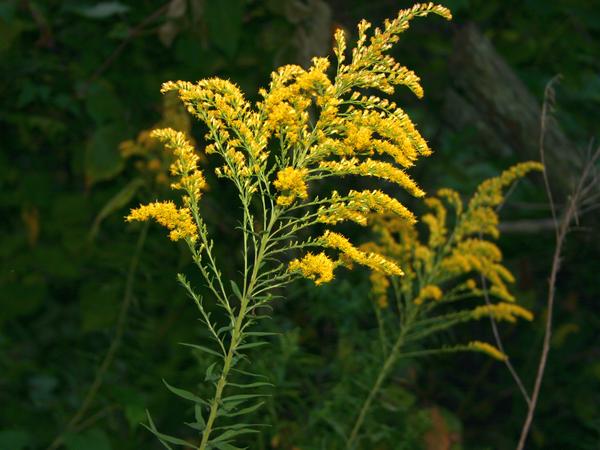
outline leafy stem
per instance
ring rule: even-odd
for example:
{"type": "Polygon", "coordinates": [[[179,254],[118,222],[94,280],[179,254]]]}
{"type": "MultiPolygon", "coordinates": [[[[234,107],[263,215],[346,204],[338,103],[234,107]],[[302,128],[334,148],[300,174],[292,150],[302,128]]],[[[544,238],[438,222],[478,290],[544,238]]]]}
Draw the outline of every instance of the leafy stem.
{"type": "MultiPolygon", "coordinates": [[[[270,232],[277,217],[277,212],[273,210],[270,222],[265,234],[261,237],[260,246],[255,255],[251,274],[246,283],[240,301],[239,311],[235,319],[233,330],[231,332],[231,339],[227,353],[224,358],[223,364],[223,368],[216,386],[215,394],[210,404],[210,411],[198,450],[206,450],[211,433],[220,408],[222,404],[223,393],[226,386],[227,386],[229,373],[234,365],[234,358],[244,337],[244,330],[247,324],[246,321],[249,305],[253,298],[253,294],[259,274],[259,271],[264,259],[266,248],[270,238],[270,232]]],[[[244,260],[247,261],[248,257],[248,247],[244,246],[244,260]]],[[[245,220],[249,211],[245,209],[245,220]]],[[[244,231],[245,239],[247,239],[247,231],[244,231]]]]}
{"type": "Polygon", "coordinates": [[[358,415],[346,444],[346,449],[354,449],[356,445],[358,437],[366,416],[375,398],[378,394],[384,382],[395,365],[400,356],[400,351],[403,345],[406,332],[406,328],[403,328],[400,333],[379,371],[377,378],[364,402],[358,415]]]}

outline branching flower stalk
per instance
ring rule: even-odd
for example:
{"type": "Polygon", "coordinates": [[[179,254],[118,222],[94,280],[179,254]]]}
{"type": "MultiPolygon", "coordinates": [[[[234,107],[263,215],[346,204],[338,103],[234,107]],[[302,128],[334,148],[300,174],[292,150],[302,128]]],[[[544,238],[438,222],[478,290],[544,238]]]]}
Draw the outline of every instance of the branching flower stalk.
{"type": "Polygon", "coordinates": [[[369,393],[363,403],[346,441],[348,449],[358,448],[361,429],[374,401],[399,359],[463,351],[483,352],[500,361],[506,361],[507,355],[489,343],[476,341],[467,344],[420,350],[424,339],[462,323],[486,317],[513,323],[518,319],[532,320],[532,313],[516,304],[506,285],[514,279],[502,262],[502,255],[499,248],[490,240],[499,237],[497,207],[503,200],[503,189],[531,170],[542,170],[542,164],[535,162],[517,164],[499,176],[483,182],[465,206],[458,193],[449,189],[440,189],[436,196],[425,199],[430,211],[420,219],[429,228],[425,239],[421,239],[414,224],[399,221],[394,217],[384,215],[375,218],[373,227],[378,235],[378,241],[364,244],[363,248],[385,255],[402,267],[405,273],[403,277],[391,277],[379,272],[371,272],[372,298],[381,310],[378,321],[384,359],[369,393]],[[500,301],[473,307],[456,308],[459,302],[491,295],[500,301]],[[485,291],[478,286],[477,279],[485,280],[485,291]],[[454,211],[453,217],[449,219],[447,205],[454,211]],[[409,346],[418,346],[416,350],[404,350],[409,346]],[[395,302],[390,306],[390,296],[395,302]]]}
{"type": "Polygon", "coordinates": [[[432,152],[405,112],[396,104],[383,97],[363,94],[365,90],[391,95],[397,86],[406,86],[420,98],[423,94],[418,77],[386,54],[413,18],[433,13],[449,19],[450,13],[446,8],[430,3],[404,10],[368,36],[369,23],[363,20],[358,27],[358,40],[348,58],[343,30],[336,31],[334,52],[337,58],[337,69],[332,79],[327,74],[330,64],[328,58],[314,58],[308,70],[294,65],[283,66],[273,74],[269,87],[260,91],[261,101],[251,105],[233,83],[215,77],[194,83],[180,81],[164,83],[162,91],[176,93],[190,113],[207,126],[205,154],[220,158],[222,165],[215,170],[216,175],[232,183],[240,201],[243,269],[239,280],[225,280],[199,203],[208,183],[198,166],[199,156],[185,134],[169,128],[154,131],[151,136],[162,141],[176,158],[171,166],[172,188],[183,191],[181,202],[157,201],[132,210],[127,221],[143,221],[152,218],[167,228],[171,240],[185,240],[216,306],[223,310],[227,322],[221,323],[211,317],[206,298],[200,296],[182,274],[178,278],[196,304],[203,322],[214,342],[214,346],[188,344],[216,361],[206,372],[206,380],[213,383],[214,395],[207,401],[194,393],[166,384],[173,393],[194,403],[195,421],[187,424],[199,434],[199,443],[190,443],[159,432],[150,416],[148,427],[168,449],[171,444],[203,449],[233,449],[236,436],[255,432],[255,427],[241,422],[240,418],[262,406],[259,389],[267,383],[241,368],[247,350],[259,345],[265,333],[250,330],[261,318],[262,307],[277,298],[274,291],[303,276],[319,284],[331,281],[338,266],[363,265],[386,276],[402,275],[401,266],[377,251],[359,248],[338,232],[328,229],[316,236],[309,231],[315,225],[328,228],[349,220],[365,227],[371,217],[394,216],[400,223],[413,224],[416,218],[400,201],[379,190],[332,192],[316,195],[311,192],[311,181],[350,175],[373,177],[399,186],[417,198],[425,194],[405,172],[421,157],[432,152]],[[290,252],[300,253],[290,261],[290,252]],[[244,382],[231,381],[234,376],[244,382]]]}

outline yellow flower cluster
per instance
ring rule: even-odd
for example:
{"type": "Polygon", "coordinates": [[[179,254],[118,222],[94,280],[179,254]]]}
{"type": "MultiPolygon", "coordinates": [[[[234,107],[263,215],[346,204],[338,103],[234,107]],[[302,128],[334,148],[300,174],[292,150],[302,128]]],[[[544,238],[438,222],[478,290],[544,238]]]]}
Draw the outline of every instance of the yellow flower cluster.
{"type": "Polygon", "coordinates": [[[491,344],[479,341],[473,341],[469,343],[468,348],[472,350],[487,354],[493,358],[501,361],[505,361],[509,358],[497,348],[491,344]]]}
{"type": "Polygon", "coordinates": [[[335,263],[323,252],[316,254],[308,253],[301,259],[295,259],[290,262],[287,269],[291,272],[299,271],[305,277],[314,281],[316,285],[328,282],[333,279],[333,271],[335,267],[335,263]]]}
{"type": "Polygon", "coordinates": [[[180,239],[189,239],[193,242],[197,239],[198,231],[193,219],[190,211],[188,207],[178,208],[173,202],[168,201],[164,202],[154,202],[147,205],[142,205],[137,208],[132,210],[126,218],[127,222],[138,221],[146,221],[152,217],[160,224],[171,230],[169,236],[171,240],[176,241],[180,239]]]}
{"type": "Polygon", "coordinates": [[[402,275],[403,273],[397,265],[393,262],[376,253],[362,251],[352,245],[349,240],[340,234],[327,230],[319,240],[324,247],[332,248],[340,251],[344,257],[351,261],[368,267],[373,270],[382,272],[389,275],[402,275]]]}
{"type": "Polygon", "coordinates": [[[446,224],[447,220],[447,211],[439,198],[432,197],[426,199],[425,202],[428,207],[434,210],[434,213],[430,213],[423,215],[422,220],[429,227],[429,237],[428,246],[432,249],[443,245],[446,240],[447,232],[446,224]]]}
{"type": "Polygon", "coordinates": [[[353,221],[361,225],[365,226],[369,215],[373,213],[378,214],[383,214],[388,213],[393,214],[411,223],[416,221],[414,214],[397,200],[378,190],[370,190],[360,191],[350,190],[347,196],[347,200],[342,200],[336,192],[332,195],[332,201],[330,206],[322,206],[319,210],[319,215],[318,220],[323,223],[334,224],[347,220],[353,221]]]}
{"type": "MultiPolygon", "coordinates": [[[[386,20],[383,29],[377,28],[370,40],[369,45],[365,45],[367,38],[366,32],[370,28],[371,24],[365,20],[361,21],[358,27],[358,40],[356,48],[352,51],[352,60],[350,64],[340,71],[340,82],[354,87],[369,88],[375,88],[387,93],[394,93],[394,85],[407,85],[419,98],[424,94],[419,83],[419,78],[411,71],[400,65],[391,56],[384,54],[399,40],[398,35],[407,29],[412,18],[432,13],[437,14],[447,19],[451,19],[451,13],[447,8],[431,3],[417,4],[411,9],[401,10],[396,18],[392,20],[386,20]]],[[[336,32],[335,38],[337,42],[335,54],[342,55],[345,47],[345,41],[341,32],[336,32]]]]}
{"type": "Polygon", "coordinates": [[[514,297],[509,293],[506,283],[510,283],[514,282],[514,278],[510,272],[501,264],[502,256],[499,248],[491,242],[476,238],[470,238],[456,244],[450,255],[443,258],[440,265],[442,269],[447,275],[447,277],[454,277],[474,271],[479,273],[488,279],[491,284],[490,292],[498,297],[508,301],[514,301],[514,297]]]}
{"type": "Polygon", "coordinates": [[[529,321],[533,321],[533,314],[528,310],[516,304],[502,302],[497,304],[483,305],[476,308],[472,311],[473,318],[478,319],[482,317],[492,317],[496,320],[505,321],[512,323],[516,322],[517,318],[521,318],[529,321]]]}
{"type": "Polygon", "coordinates": [[[265,98],[257,107],[266,115],[265,127],[266,131],[285,141],[288,145],[292,146],[307,138],[309,131],[309,115],[308,110],[312,103],[314,97],[318,106],[329,120],[333,120],[338,112],[337,107],[339,101],[335,96],[335,90],[326,73],[329,66],[328,58],[314,58],[312,67],[307,71],[296,65],[289,65],[281,67],[277,72],[273,73],[269,91],[261,90],[260,94],[265,98]]]}
{"type": "MultiPolygon", "coordinates": [[[[483,182],[465,208],[458,193],[449,189],[440,189],[437,197],[429,197],[425,202],[432,212],[422,215],[422,222],[428,227],[428,240],[422,241],[414,224],[389,214],[375,215],[373,229],[379,238],[373,248],[377,253],[391,258],[401,266],[406,275],[400,281],[401,291],[408,296],[413,296],[415,304],[419,305],[429,298],[438,300],[443,296],[439,286],[444,286],[444,291],[451,297],[459,291],[461,299],[467,296],[480,297],[485,294],[472,279],[465,280],[466,276],[480,275],[489,282],[489,293],[498,299],[509,302],[515,301],[507,286],[514,281],[514,277],[502,263],[502,254],[497,245],[481,236],[498,236],[498,217],[492,206],[498,205],[503,200],[502,189],[529,171],[541,168],[540,164],[533,162],[525,162],[503,172],[500,176],[483,182]],[[449,231],[447,205],[455,210],[454,228],[449,231]],[[428,284],[421,290],[416,289],[415,284],[425,278],[428,284]]],[[[473,319],[483,315],[493,315],[499,319],[513,321],[518,317],[529,320],[532,314],[518,305],[501,304],[482,307],[472,314],[473,319]]],[[[372,291],[375,298],[381,295],[380,286],[373,284],[372,291]]]]}
{"type": "Polygon", "coordinates": [[[418,305],[422,304],[426,300],[430,299],[435,301],[439,301],[442,299],[443,293],[439,287],[435,285],[427,285],[422,288],[414,301],[414,303],[418,305]]]}
{"type": "Polygon", "coordinates": [[[403,188],[416,197],[421,197],[425,194],[409,176],[402,170],[387,162],[382,161],[378,161],[368,158],[361,163],[356,157],[350,159],[344,159],[340,161],[322,161],[319,165],[319,169],[327,173],[338,175],[350,175],[371,176],[386,180],[396,184],[403,188]]]}
{"type": "Polygon", "coordinates": [[[277,204],[284,206],[291,205],[297,197],[301,199],[306,199],[308,195],[307,185],[305,179],[308,173],[308,170],[304,168],[300,169],[296,169],[292,167],[287,167],[277,172],[277,178],[273,183],[276,189],[283,193],[277,197],[277,204]]]}
{"type": "Polygon", "coordinates": [[[193,146],[187,139],[185,134],[169,127],[164,129],[157,129],[152,132],[151,136],[159,140],[164,143],[166,148],[171,151],[176,158],[170,167],[171,175],[179,177],[179,181],[171,184],[172,189],[181,189],[185,191],[192,197],[192,201],[196,202],[200,199],[201,193],[206,187],[206,181],[202,173],[198,168],[199,155],[198,157],[193,146]]]}
{"type": "Polygon", "coordinates": [[[371,294],[373,298],[376,302],[379,308],[384,309],[389,306],[388,295],[388,291],[390,284],[388,277],[383,273],[379,271],[371,271],[369,278],[372,286],[371,290],[371,294]]]}
{"type": "MultiPolygon", "coordinates": [[[[152,135],[151,130],[144,130],[140,132],[135,140],[127,140],[120,143],[119,148],[122,157],[125,159],[136,157],[135,166],[141,173],[151,178],[151,181],[160,187],[169,185],[168,168],[173,159],[173,155],[164,152],[163,147],[152,135]]],[[[165,95],[163,100],[162,117],[151,129],[168,127],[189,134],[191,130],[191,120],[184,107],[183,108],[176,95],[165,95]]]]}
{"type": "Polygon", "coordinates": [[[217,153],[222,156],[225,162],[221,172],[229,177],[248,176],[253,171],[255,166],[261,167],[265,164],[268,157],[266,150],[269,134],[266,130],[258,112],[252,111],[250,103],[246,101],[241,91],[236,85],[229,81],[216,78],[209,78],[193,83],[182,81],[163,83],[162,92],[176,91],[190,113],[207,124],[209,131],[205,138],[214,143],[206,147],[206,153],[217,153]]]}
{"type": "Polygon", "coordinates": [[[531,171],[538,170],[543,170],[543,165],[538,162],[531,161],[518,164],[503,172],[500,176],[489,179],[480,184],[475,193],[469,202],[463,221],[456,228],[455,233],[459,239],[466,235],[479,233],[484,234],[488,234],[494,237],[498,236],[497,226],[498,222],[497,212],[493,209],[503,201],[502,189],[522,177],[531,171]]]}

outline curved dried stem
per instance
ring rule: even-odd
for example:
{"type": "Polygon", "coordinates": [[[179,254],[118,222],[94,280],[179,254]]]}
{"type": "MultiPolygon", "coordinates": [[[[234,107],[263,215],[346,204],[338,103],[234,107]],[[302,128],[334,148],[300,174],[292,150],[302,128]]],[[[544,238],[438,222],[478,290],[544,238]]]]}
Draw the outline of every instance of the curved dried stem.
{"type": "MultiPolygon", "coordinates": [[[[595,169],[596,163],[600,157],[600,146],[592,153],[590,152],[585,161],[582,172],[575,188],[567,201],[566,210],[561,221],[557,220],[556,208],[551,191],[546,169],[543,173],[544,182],[555,224],[556,239],[548,285],[545,331],[542,350],[529,405],[527,413],[516,449],[523,450],[532,424],[541,388],[551,344],[552,330],[557,276],[560,269],[561,257],[566,238],[573,222],[578,220],[581,206],[589,204],[590,198],[597,176],[595,169]]],[[[547,85],[541,124],[540,153],[542,162],[544,159],[544,142],[543,137],[546,125],[546,113],[548,109],[549,100],[553,95],[552,86],[557,78],[553,78],[547,85]]]]}

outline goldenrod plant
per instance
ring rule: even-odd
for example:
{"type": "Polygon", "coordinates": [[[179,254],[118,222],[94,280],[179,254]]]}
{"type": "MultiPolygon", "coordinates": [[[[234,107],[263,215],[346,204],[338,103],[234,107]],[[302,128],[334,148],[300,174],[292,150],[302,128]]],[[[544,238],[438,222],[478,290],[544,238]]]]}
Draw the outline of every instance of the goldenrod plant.
{"type": "Polygon", "coordinates": [[[328,58],[314,58],[309,69],[289,64],[274,72],[268,89],[260,90],[261,101],[251,104],[234,83],[217,78],[205,79],[195,83],[180,81],[164,83],[162,92],[176,92],[188,111],[207,126],[205,154],[220,158],[222,166],[216,169],[216,175],[233,183],[239,198],[242,267],[239,279],[225,279],[214,251],[219,242],[213,242],[202,213],[201,198],[207,187],[206,178],[198,166],[199,155],[186,134],[169,128],[155,130],[151,135],[162,141],[176,158],[170,168],[173,189],[184,191],[179,205],[169,201],[157,201],[132,210],[127,221],[144,221],[152,218],[168,229],[171,240],[184,240],[212,298],[203,298],[182,274],[178,278],[197,306],[201,318],[215,346],[190,345],[219,359],[205,378],[214,382],[212,398],[204,399],[191,392],[166,384],[172,392],[194,403],[195,419],[189,425],[198,435],[199,442],[192,443],[160,433],[149,416],[149,428],[167,448],[172,444],[204,449],[233,449],[236,436],[255,432],[255,426],[242,423],[243,416],[259,408],[261,404],[257,390],[266,383],[239,367],[247,350],[262,343],[258,340],[265,334],[252,328],[264,313],[264,307],[277,297],[274,291],[301,277],[312,279],[317,284],[331,281],[338,266],[363,265],[386,276],[401,276],[402,266],[378,252],[360,249],[339,233],[330,229],[315,234],[313,226],[326,227],[349,220],[365,226],[372,215],[393,215],[400,223],[413,224],[416,218],[400,201],[379,190],[352,190],[317,196],[311,193],[311,181],[350,175],[373,177],[397,185],[417,198],[425,194],[405,172],[421,157],[429,155],[431,150],[406,113],[395,103],[374,93],[393,94],[397,86],[406,86],[418,97],[424,95],[418,77],[387,54],[412,19],[432,13],[451,19],[449,9],[428,2],[403,11],[369,35],[370,22],[362,21],[358,26],[358,41],[348,56],[344,31],[338,30],[334,35],[337,64],[332,79],[327,75],[330,65],[328,58]],[[217,323],[210,314],[207,302],[212,302],[224,311],[226,323],[217,323]]]}
{"type": "Polygon", "coordinates": [[[427,231],[420,233],[415,224],[390,215],[381,215],[373,218],[373,228],[377,236],[375,241],[364,244],[362,248],[385,256],[402,268],[404,275],[397,277],[377,271],[371,273],[371,293],[377,317],[383,360],[375,380],[350,430],[347,441],[347,448],[364,448],[359,446],[361,428],[374,400],[399,359],[463,351],[481,352],[501,361],[507,361],[507,355],[490,343],[477,341],[438,348],[427,348],[424,340],[464,322],[490,317],[497,321],[515,322],[520,318],[531,322],[533,314],[518,304],[506,285],[514,281],[513,275],[502,263],[502,253],[493,240],[499,237],[497,207],[504,201],[503,189],[532,170],[543,170],[542,163],[526,162],[516,165],[496,177],[482,182],[466,205],[456,191],[445,188],[424,200],[430,211],[422,216],[420,222],[425,225],[427,231]],[[475,306],[464,304],[478,298],[487,300],[482,304],[475,306]]]}

